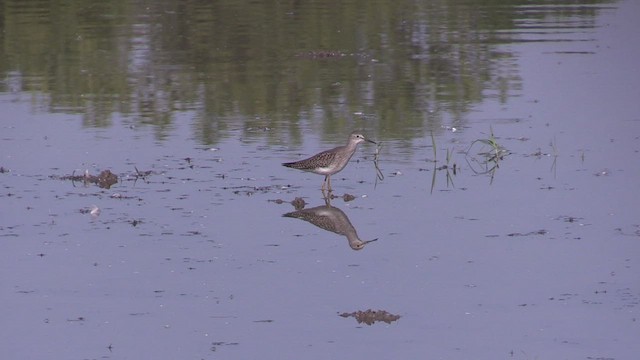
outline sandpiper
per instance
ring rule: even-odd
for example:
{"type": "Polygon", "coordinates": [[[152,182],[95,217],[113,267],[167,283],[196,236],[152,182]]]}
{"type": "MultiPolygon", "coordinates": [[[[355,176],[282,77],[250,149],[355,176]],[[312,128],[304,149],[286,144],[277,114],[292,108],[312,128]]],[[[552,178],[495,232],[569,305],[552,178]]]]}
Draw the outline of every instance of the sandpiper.
{"type": "Polygon", "coordinates": [[[322,186],[322,192],[327,184],[328,191],[332,191],[331,187],[330,176],[339,172],[345,167],[355,152],[358,144],[365,141],[376,144],[374,141],[367,139],[360,133],[355,132],[350,134],[347,144],[345,145],[321,152],[309,158],[294,162],[284,163],[281,165],[288,167],[305,171],[311,172],[325,176],[322,186]]]}

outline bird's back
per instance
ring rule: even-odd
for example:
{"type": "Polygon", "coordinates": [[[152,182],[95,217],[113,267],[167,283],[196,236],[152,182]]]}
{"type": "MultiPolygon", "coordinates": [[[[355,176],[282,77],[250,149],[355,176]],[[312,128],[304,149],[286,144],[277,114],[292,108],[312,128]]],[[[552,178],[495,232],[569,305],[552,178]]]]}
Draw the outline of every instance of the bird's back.
{"type": "Polygon", "coordinates": [[[282,165],[286,167],[307,171],[314,171],[319,169],[331,167],[335,163],[336,155],[341,147],[338,147],[333,149],[324,151],[306,159],[294,162],[283,163],[282,165]]]}

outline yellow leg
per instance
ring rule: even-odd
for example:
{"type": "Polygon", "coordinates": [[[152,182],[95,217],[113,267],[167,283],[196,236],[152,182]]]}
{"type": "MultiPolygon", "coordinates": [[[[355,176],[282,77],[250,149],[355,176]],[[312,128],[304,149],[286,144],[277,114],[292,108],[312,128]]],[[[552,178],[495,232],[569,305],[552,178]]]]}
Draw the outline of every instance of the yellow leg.
{"type": "Polygon", "coordinates": [[[331,206],[331,194],[326,192],[324,191],[326,190],[322,190],[322,194],[325,201],[325,205],[327,206],[331,206]]]}

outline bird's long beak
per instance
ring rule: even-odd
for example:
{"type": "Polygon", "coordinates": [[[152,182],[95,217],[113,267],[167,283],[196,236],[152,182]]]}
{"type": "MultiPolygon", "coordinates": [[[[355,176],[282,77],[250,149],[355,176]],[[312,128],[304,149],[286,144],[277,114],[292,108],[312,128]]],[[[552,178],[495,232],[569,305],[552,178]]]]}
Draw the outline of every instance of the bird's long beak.
{"type": "Polygon", "coordinates": [[[372,143],[377,145],[377,143],[369,139],[365,139],[365,141],[372,143]]]}

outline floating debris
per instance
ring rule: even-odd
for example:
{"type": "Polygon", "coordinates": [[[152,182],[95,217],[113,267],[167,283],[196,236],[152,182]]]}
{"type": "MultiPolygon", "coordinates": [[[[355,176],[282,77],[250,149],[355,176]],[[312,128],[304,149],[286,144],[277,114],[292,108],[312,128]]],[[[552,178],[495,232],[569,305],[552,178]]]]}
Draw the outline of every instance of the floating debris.
{"type": "Polygon", "coordinates": [[[585,225],[580,221],[584,219],[582,217],[572,216],[559,216],[553,219],[556,220],[561,220],[568,223],[578,223],[581,225],[585,225]]]}
{"type": "Polygon", "coordinates": [[[358,311],[350,313],[343,313],[338,315],[345,318],[354,317],[358,323],[364,323],[368,325],[372,325],[376,322],[380,322],[381,321],[390,324],[390,323],[398,320],[401,316],[399,315],[395,315],[383,310],[378,310],[376,311],[369,309],[365,311],[358,311]]]}
{"type": "Polygon", "coordinates": [[[628,236],[639,236],[640,238],[640,225],[635,224],[637,225],[632,225],[632,228],[635,228],[635,230],[631,229],[633,231],[626,230],[620,227],[613,229],[621,235],[628,236]]]}
{"type": "Polygon", "coordinates": [[[101,211],[99,207],[95,205],[92,205],[90,208],[89,214],[93,217],[96,217],[100,215],[101,211]]]}
{"type": "Polygon", "coordinates": [[[306,205],[306,203],[304,199],[300,197],[296,197],[291,203],[294,207],[296,210],[300,210],[304,208],[306,205]]]}
{"type": "Polygon", "coordinates": [[[345,202],[353,201],[356,197],[353,195],[346,193],[343,196],[344,203],[345,202]]]}
{"type": "Polygon", "coordinates": [[[544,235],[548,233],[548,231],[543,229],[539,230],[533,231],[526,233],[521,233],[519,232],[506,234],[510,237],[523,236],[540,235],[544,235]]]}
{"type": "Polygon", "coordinates": [[[89,214],[93,217],[96,217],[100,215],[101,210],[98,206],[94,205],[92,205],[88,208],[84,208],[79,210],[80,213],[83,214],[89,214]]]}
{"type": "Polygon", "coordinates": [[[96,179],[94,179],[95,183],[101,188],[109,189],[110,187],[118,182],[118,177],[109,170],[103,170],[96,179]]]}
{"type": "Polygon", "coordinates": [[[152,171],[142,171],[144,172],[139,171],[137,167],[134,166],[136,173],[134,176],[134,186],[137,181],[140,177],[145,183],[148,183],[146,177],[152,174],[152,171]]]}
{"type": "MultiPolygon", "coordinates": [[[[73,182],[83,182],[84,184],[88,184],[92,183],[98,185],[100,188],[109,189],[110,187],[118,182],[118,177],[109,170],[105,170],[101,172],[98,176],[90,175],[87,169],[83,175],[75,175],[75,172],[70,175],[59,177],[60,180],[70,180],[73,182]]],[[[50,176],[53,178],[59,178],[54,176],[50,176]]]]}

